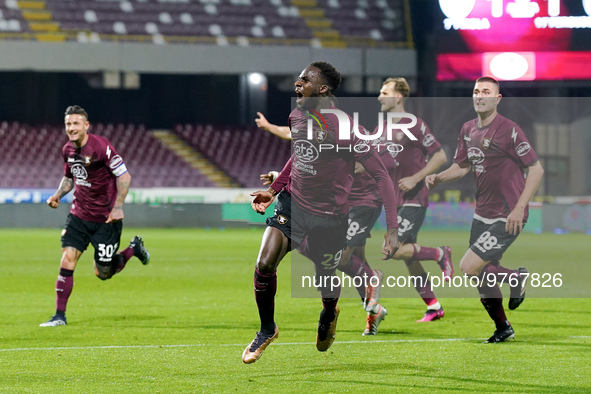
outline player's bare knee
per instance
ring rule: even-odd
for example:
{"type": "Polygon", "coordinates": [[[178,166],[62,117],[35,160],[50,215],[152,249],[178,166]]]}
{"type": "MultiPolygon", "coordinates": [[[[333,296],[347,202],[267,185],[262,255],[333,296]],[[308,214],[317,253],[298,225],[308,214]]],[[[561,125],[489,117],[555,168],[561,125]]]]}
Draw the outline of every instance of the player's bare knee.
{"type": "Polygon", "coordinates": [[[277,264],[274,260],[274,259],[265,258],[261,256],[260,255],[258,261],[257,259],[256,267],[259,272],[268,274],[272,273],[276,270],[277,264]]]}
{"type": "Polygon", "coordinates": [[[60,268],[73,270],[73,266],[74,268],[76,264],[76,261],[71,258],[68,254],[64,253],[60,261],[60,268]]]}
{"type": "Polygon", "coordinates": [[[461,263],[460,261],[460,269],[463,274],[467,276],[478,276],[480,273],[481,269],[478,267],[471,265],[467,264],[462,261],[461,263]]]}
{"type": "Polygon", "coordinates": [[[411,244],[407,244],[399,243],[399,247],[394,256],[393,255],[393,259],[398,260],[406,260],[404,261],[410,260],[413,258],[414,252],[413,245],[411,244]]]}

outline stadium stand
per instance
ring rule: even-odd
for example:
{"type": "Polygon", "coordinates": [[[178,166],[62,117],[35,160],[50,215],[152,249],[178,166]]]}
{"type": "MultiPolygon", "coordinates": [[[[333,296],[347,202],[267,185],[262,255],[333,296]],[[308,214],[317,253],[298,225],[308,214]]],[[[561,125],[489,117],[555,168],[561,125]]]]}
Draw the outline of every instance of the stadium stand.
{"type": "MultiPolygon", "coordinates": [[[[0,166],[4,174],[0,177],[0,188],[57,188],[63,175],[62,169],[63,161],[60,154],[62,146],[67,140],[62,127],[46,126],[34,127],[16,122],[0,122],[0,149],[3,153],[0,157],[0,166]]],[[[216,187],[215,183],[163,144],[141,125],[105,124],[98,123],[93,125],[92,132],[104,136],[110,140],[125,160],[133,179],[133,187],[139,188],[160,187],[216,187]]]]}
{"type": "Polygon", "coordinates": [[[274,170],[279,172],[291,154],[291,146],[289,141],[280,139],[269,133],[253,128],[249,129],[237,128],[217,128],[212,125],[187,125],[175,125],[174,132],[196,150],[244,187],[253,188],[261,188],[261,182],[258,175],[274,170]]]}
{"type": "Polygon", "coordinates": [[[299,45],[322,47],[412,47],[412,39],[409,29],[407,0],[165,0],[116,0],[112,1],[92,0],[31,0],[27,1],[7,0],[0,4],[0,39],[30,39],[44,41],[70,41],[89,42],[112,41],[149,42],[158,44],[173,43],[207,43],[221,45],[258,45],[262,44],[299,45]]]}
{"type": "MultiPolygon", "coordinates": [[[[209,173],[201,171],[180,153],[168,146],[157,137],[158,132],[148,130],[142,125],[96,123],[92,125],[91,132],[108,138],[125,160],[133,179],[133,187],[140,188],[165,187],[217,187],[226,186],[256,188],[262,187],[258,176],[271,170],[280,171],[291,154],[290,143],[257,129],[246,129],[235,127],[218,127],[211,125],[176,125],[173,133],[205,158],[210,166],[219,168],[232,180],[232,184],[225,184],[209,173]]],[[[63,175],[62,168],[61,148],[67,140],[62,127],[47,125],[34,127],[21,122],[0,122],[0,166],[4,172],[0,180],[0,188],[57,188],[63,175]]]]}

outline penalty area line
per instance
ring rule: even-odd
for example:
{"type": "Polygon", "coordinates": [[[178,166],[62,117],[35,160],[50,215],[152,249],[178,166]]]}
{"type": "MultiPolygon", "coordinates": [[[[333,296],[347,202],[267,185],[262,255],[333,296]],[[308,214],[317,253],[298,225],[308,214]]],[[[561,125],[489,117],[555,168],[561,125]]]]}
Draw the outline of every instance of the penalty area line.
{"type": "MultiPolygon", "coordinates": [[[[143,349],[174,348],[209,347],[242,347],[248,345],[247,343],[233,344],[186,344],[154,345],[121,345],[89,346],[36,347],[24,348],[0,349],[0,353],[6,352],[29,351],[44,351],[77,350],[99,350],[122,349],[143,349]]],[[[473,341],[482,341],[484,338],[443,338],[439,339],[415,339],[383,340],[369,340],[335,341],[334,344],[366,344],[411,343],[448,342],[473,341]]],[[[313,346],[314,342],[274,342],[272,346],[313,346]]],[[[557,338],[554,340],[575,339],[589,339],[591,336],[571,336],[564,338],[557,338]]]]}

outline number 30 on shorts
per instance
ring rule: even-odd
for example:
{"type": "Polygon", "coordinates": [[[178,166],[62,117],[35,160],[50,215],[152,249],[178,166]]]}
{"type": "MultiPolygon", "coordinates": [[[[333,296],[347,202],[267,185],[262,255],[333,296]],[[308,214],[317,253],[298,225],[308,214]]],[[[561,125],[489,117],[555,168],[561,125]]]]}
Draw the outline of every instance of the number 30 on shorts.
{"type": "Polygon", "coordinates": [[[98,253],[99,257],[103,258],[107,258],[110,259],[118,249],[118,243],[117,243],[113,245],[100,243],[99,245],[98,243],[98,253]]]}

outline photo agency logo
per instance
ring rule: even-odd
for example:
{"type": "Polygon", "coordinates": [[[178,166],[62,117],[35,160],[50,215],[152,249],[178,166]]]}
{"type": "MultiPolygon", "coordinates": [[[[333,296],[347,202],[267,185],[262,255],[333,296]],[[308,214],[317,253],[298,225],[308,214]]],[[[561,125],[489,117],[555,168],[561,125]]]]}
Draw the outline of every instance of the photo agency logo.
{"type": "Polygon", "coordinates": [[[307,120],[307,141],[315,140],[319,144],[318,147],[319,152],[336,149],[336,151],[348,150],[358,153],[363,153],[368,151],[373,144],[378,150],[386,149],[393,154],[397,154],[403,150],[403,146],[399,144],[393,143],[393,141],[400,141],[405,134],[410,140],[417,141],[417,139],[410,130],[417,124],[417,119],[415,115],[409,113],[393,112],[386,113],[386,122],[384,122],[384,112],[378,112],[378,125],[375,133],[369,133],[364,127],[359,125],[359,112],[353,112],[353,121],[351,125],[351,117],[347,115],[344,111],[334,108],[329,109],[321,109],[320,113],[310,109],[310,117],[312,118],[307,120]],[[326,138],[328,134],[328,124],[325,118],[322,114],[331,114],[337,117],[338,123],[338,129],[337,138],[339,142],[344,141],[351,141],[353,135],[362,141],[354,145],[325,143],[326,138]],[[314,121],[319,126],[315,131],[314,127],[314,121]],[[410,122],[402,123],[404,119],[410,120],[410,122]]]}

